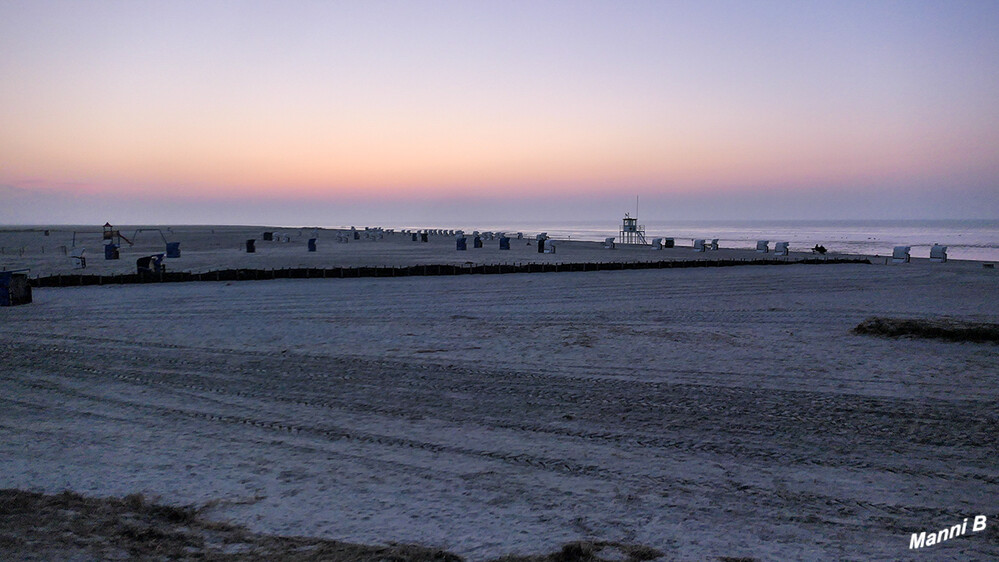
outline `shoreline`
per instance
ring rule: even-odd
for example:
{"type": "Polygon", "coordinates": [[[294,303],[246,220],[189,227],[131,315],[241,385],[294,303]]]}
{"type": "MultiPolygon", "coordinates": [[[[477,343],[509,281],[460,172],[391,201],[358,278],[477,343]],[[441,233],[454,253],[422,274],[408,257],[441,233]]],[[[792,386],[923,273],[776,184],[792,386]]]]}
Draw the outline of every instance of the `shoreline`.
{"type": "MultiPolygon", "coordinates": [[[[28,231],[0,231],[0,269],[7,271],[28,269],[31,278],[42,278],[60,275],[122,276],[137,273],[136,261],[142,257],[166,253],[167,243],[173,243],[179,251],[179,257],[163,259],[166,271],[197,275],[228,270],[275,270],[296,269],[321,270],[380,267],[387,268],[438,267],[516,267],[525,264],[629,263],[801,260],[868,260],[878,266],[886,261],[885,256],[831,252],[822,256],[792,244],[788,256],[776,256],[772,241],[769,254],[752,249],[726,248],[698,252],[682,241],[676,247],[653,250],[651,246],[616,243],[613,249],[604,248],[603,242],[554,239],[555,253],[537,253],[537,241],[527,232],[522,239],[511,237],[509,249],[501,249],[495,234],[483,237],[481,248],[473,247],[472,235],[466,234],[467,250],[458,250],[453,235],[429,234],[426,242],[412,240],[413,233],[378,229],[357,231],[308,229],[285,230],[243,226],[237,227],[120,227],[116,259],[106,259],[104,239],[100,230],[92,228],[85,232],[70,230],[47,230],[41,227],[28,231]],[[273,232],[275,240],[263,241],[264,232],[273,232]],[[254,253],[247,252],[247,240],[254,240],[254,253]],[[87,261],[84,269],[74,256],[82,255],[87,261]],[[315,239],[315,251],[308,251],[308,239],[315,239]]],[[[979,266],[986,261],[953,259],[932,267],[963,268],[979,266]]],[[[929,259],[913,256],[906,267],[925,267],[929,259]]]]}

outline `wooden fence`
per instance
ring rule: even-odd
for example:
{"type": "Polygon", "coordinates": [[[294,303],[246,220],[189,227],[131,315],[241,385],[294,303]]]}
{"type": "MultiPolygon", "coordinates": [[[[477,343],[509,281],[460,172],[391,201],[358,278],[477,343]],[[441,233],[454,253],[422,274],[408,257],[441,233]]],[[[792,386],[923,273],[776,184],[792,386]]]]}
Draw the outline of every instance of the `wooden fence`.
{"type": "Polygon", "coordinates": [[[234,281],[288,279],[314,279],[380,277],[479,275],[495,274],[575,272],[622,270],[721,267],[763,265],[827,264],[870,264],[869,259],[818,258],[802,259],[784,259],[673,260],[649,262],[557,263],[528,263],[477,265],[470,264],[460,265],[447,264],[392,267],[287,268],[279,269],[227,269],[200,273],[184,272],[172,272],[137,274],[90,275],[79,274],[62,274],[33,278],[30,283],[34,287],[55,287],[203,281],[234,281]]]}

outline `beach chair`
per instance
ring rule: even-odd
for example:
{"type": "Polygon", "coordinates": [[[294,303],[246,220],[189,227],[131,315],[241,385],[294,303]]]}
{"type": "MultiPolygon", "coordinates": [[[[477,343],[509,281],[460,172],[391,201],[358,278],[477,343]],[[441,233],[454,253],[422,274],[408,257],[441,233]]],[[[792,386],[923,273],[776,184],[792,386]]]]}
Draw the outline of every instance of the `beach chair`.
{"type": "Polygon", "coordinates": [[[664,248],[674,248],[675,246],[675,242],[674,238],[664,238],[663,240],[663,244],[664,248]]]}
{"type": "Polygon", "coordinates": [[[654,238],[652,242],[652,249],[655,250],[662,250],[663,246],[662,245],[662,238],[654,238]]]}
{"type": "Polygon", "coordinates": [[[86,269],[86,248],[81,247],[72,250],[70,254],[70,258],[74,261],[74,268],[78,267],[82,269],[86,269]]]}
{"type": "Polygon", "coordinates": [[[32,303],[32,289],[26,273],[27,269],[7,271],[0,272],[0,306],[14,306],[28,304],[32,303]]]}
{"type": "Polygon", "coordinates": [[[706,248],[705,241],[704,239],[695,239],[693,242],[693,250],[696,252],[705,252],[706,248]]]}
{"type": "Polygon", "coordinates": [[[607,237],[605,239],[603,247],[606,249],[614,249],[615,247],[615,242],[614,244],[615,237],[607,237]]]}
{"type": "Polygon", "coordinates": [[[467,251],[467,238],[463,237],[456,237],[456,251],[467,251]]]}
{"type": "Polygon", "coordinates": [[[165,267],[162,262],[163,262],[164,254],[155,254],[153,255],[141,257],[136,260],[137,273],[141,275],[148,274],[161,273],[165,272],[165,267]]]}
{"type": "Polygon", "coordinates": [[[543,253],[552,254],[556,253],[556,245],[554,241],[549,239],[546,239],[543,244],[544,249],[543,253]]]}
{"type": "Polygon", "coordinates": [[[782,256],[787,256],[789,253],[789,242],[776,242],[775,245],[775,255],[782,256]]]}
{"type": "Polygon", "coordinates": [[[710,244],[710,249],[714,251],[716,251],[719,249],[718,242],[719,239],[712,239],[711,243],[710,244]]]}
{"type": "Polygon", "coordinates": [[[933,262],[943,263],[947,261],[947,246],[943,246],[934,244],[931,248],[930,255],[930,261],[933,262]]]}
{"type": "Polygon", "coordinates": [[[762,253],[769,253],[769,240],[761,240],[757,242],[756,251],[762,253]]]}
{"type": "Polygon", "coordinates": [[[892,262],[893,264],[910,263],[910,254],[911,246],[897,246],[893,248],[892,262]]]}
{"type": "Polygon", "coordinates": [[[510,250],[510,238],[506,236],[501,236],[499,239],[499,250],[510,250]]]}

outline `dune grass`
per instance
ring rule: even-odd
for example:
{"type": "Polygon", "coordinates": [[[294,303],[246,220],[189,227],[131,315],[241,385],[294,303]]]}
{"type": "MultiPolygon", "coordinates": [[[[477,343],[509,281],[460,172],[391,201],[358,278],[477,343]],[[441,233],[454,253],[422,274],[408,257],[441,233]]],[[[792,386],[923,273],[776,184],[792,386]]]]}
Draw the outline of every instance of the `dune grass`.
{"type": "MultiPolygon", "coordinates": [[[[251,532],[241,526],[204,520],[196,508],[171,506],[151,501],[138,493],[121,498],[90,498],[69,491],[51,495],[12,489],[0,490],[0,559],[37,560],[122,559],[225,561],[269,561],[274,560],[348,562],[460,562],[462,558],[446,551],[415,545],[372,546],[318,538],[267,535],[251,532]]],[[[611,542],[576,542],[565,545],[560,551],[546,555],[502,557],[501,562],[594,562],[608,559],[635,562],[661,558],[663,553],[648,547],[611,542]]]]}
{"type": "Polygon", "coordinates": [[[858,334],[891,337],[907,337],[941,339],[958,342],[986,342],[999,343],[999,324],[969,322],[950,319],[915,319],[876,317],[867,319],[853,328],[852,332],[858,334]]]}

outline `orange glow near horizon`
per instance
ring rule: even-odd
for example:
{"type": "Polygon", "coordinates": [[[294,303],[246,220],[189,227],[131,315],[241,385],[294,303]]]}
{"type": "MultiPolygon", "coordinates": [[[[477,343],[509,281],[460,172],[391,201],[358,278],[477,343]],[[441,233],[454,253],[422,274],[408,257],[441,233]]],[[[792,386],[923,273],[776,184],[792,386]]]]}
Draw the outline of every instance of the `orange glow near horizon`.
{"type": "Polygon", "coordinates": [[[510,195],[526,195],[540,188],[568,195],[634,190],[676,193],[707,189],[724,193],[754,186],[787,189],[813,184],[856,183],[903,172],[914,175],[938,174],[949,166],[962,165],[960,154],[932,154],[928,148],[888,141],[833,145],[788,137],[755,144],[749,136],[726,136],[724,141],[697,137],[622,139],[546,134],[525,142],[497,135],[457,135],[447,130],[407,136],[389,131],[372,131],[352,137],[292,136],[289,131],[206,135],[181,131],[181,136],[134,139],[106,135],[98,142],[54,150],[37,150],[30,141],[57,149],[46,132],[36,130],[36,139],[26,134],[18,145],[2,147],[11,162],[2,169],[0,181],[20,188],[73,190],[72,185],[87,185],[86,193],[124,195],[149,189],[168,190],[172,196],[190,198],[231,196],[302,199],[386,197],[403,199],[424,196],[474,195],[480,190],[501,190],[510,195]]]}
{"type": "MultiPolygon", "coordinates": [[[[999,115],[994,93],[999,86],[988,49],[958,41],[968,35],[958,28],[935,50],[927,50],[919,12],[911,20],[847,17],[822,5],[783,7],[778,21],[824,22],[820,29],[768,28],[768,18],[752,17],[754,28],[732,10],[687,9],[655,4],[630,11],[602,8],[596,19],[576,19],[581,12],[558,5],[536,8],[537,29],[485,6],[454,8],[451,21],[428,18],[425,10],[400,5],[390,13],[358,5],[279,8],[213,6],[194,19],[183,2],[89,7],[40,3],[13,9],[0,28],[0,185],[61,192],[190,199],[409,200],[495,193],[526,197],[542,190],[552,195],[736,193],[752,190],[810,190],[816,186],[867,189],[930,177],[971,177],[982,185],[999,178],[999,115]],[[902,25],[886,36],[867,25],[902,25]]],[[[851,9],[881,14],[877,6],[851,9]]]]}

